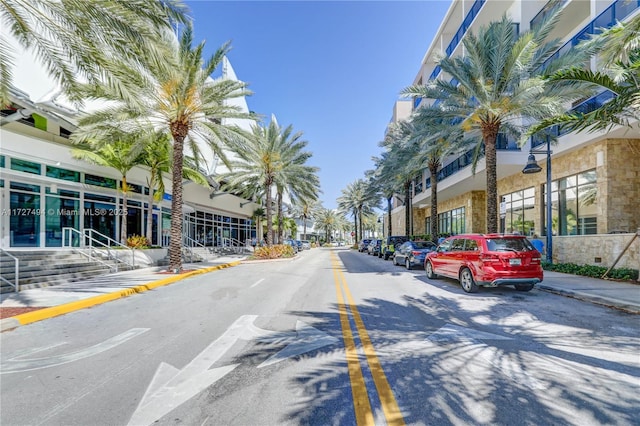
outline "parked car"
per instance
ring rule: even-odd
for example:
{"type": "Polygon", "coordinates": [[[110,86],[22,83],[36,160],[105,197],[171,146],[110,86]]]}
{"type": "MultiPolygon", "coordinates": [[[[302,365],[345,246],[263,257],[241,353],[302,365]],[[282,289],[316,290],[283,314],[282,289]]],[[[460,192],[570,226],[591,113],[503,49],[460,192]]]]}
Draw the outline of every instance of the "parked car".
{"type": "Polygon", "coordinates": [[[311,248],[311,244],[310,242],[306,240],[302,240],[302,246],[304,250],[309,250],[311,248]]]}
{"type": "Polygon", "coordinates": [[[388,260],[392,256],[395,251],[395,248],[398,247],[409,239],[405,236],[387,236],[383,241],[379,257],[384,257],[384,260],[388,260]]]}
{"type": "Polygon", "coordinates": [[[293,240],[296,244],[298,248],[298,252],[302,251],[304,248],[303,249],[303,244],[301,240],[293,240]]]}
{"type": "Polygon", "coordinates": [[[367,248],[367,251],[369,255],[379,256],[380,251],[382,242],[382,240],[378,239],[372,239],[367,248]]]}
{"type": "Polygon", "coordinates": [[[436,244],[430,241],[407,241],[395,250],[393,257],[393,261],[394,265],[404,265],[409,271],[414,266],[423,266],[427,254],[437,248],[436,244]]]}
{"type": "Polygon", "coordinates": [[[284,239],[282,243],[286,245],[287,245],[291,246],[294,252],[294,254],[298,253],[299,250],[297,245],[294,240],[290,239],[284,239]]]}
{"type": "Polygon", "coordinates": [[[425,269],[427,277],[431,280],[439,275],[457,279],[466,293],[476,292],[479,286],[494,287],[508,285],[514,285],[517,291],[530,291],[535,284],[543,281],[543,270],[541,264],[541,255],[525,236],[517,235],[489,234],[469,234],[449,237],[440,244],[435,251],[428,253],[425,262],[425,269]]]}
{"type": "Polygon", "coordinates": [[[362,239],[358,245],[358,250],[359,252],[363,252],[367,250],[368,246],[371,241],[371,239],[362,239]]]}

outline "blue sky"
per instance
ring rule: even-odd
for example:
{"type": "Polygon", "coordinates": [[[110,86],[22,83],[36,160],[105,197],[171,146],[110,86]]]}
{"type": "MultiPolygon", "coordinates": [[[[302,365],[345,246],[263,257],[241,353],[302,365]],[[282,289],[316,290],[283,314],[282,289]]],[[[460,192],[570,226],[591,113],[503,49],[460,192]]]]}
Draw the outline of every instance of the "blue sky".
{"type": "Polygon", "coordinates": [[[422,59],[450,4],[450,0],[436,1],[313,1],[201,1],[187,1],[194,18],[195,42],[206,40],[206,55],[210,55],[226,41],[231,41],[232,49],[228,57],[239,79],[248,82],[254,94],[247,99],[250,110],[268,117],[274,113],[281,126],[293,125],[294,131],[302,131],[313,155],[309,164],[320,168],[321,191],[320,200],[325,208],[336,208],[336,199],[349,183],[363,177],[365,170],[374,168],[370,157],[380,154],[378,145],[391,118],[393,105],[398,98],[400,90],[412,83],[422,59]]]}

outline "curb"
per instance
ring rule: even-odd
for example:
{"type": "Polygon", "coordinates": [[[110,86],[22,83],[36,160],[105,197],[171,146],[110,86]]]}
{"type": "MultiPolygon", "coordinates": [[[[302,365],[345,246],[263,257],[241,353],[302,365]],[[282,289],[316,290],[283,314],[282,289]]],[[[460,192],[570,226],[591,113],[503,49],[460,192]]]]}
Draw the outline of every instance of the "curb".
{"type": "Polygon", "coordinates": [[[595,296],[591,294],[588,294],[571,290],[560,289],[555,287],[538,284],[536,287],[541,290],[560,295],[573,298],[579,300],[585,301],[615,309],[632,314],[640,314],[640,306],[616,299],[600,296],[595,296]]]}
{"type": "Polygon", "coordinates": [[[122,298],[141,293],[160,287],[168,285],[185,279],[194,276],[230,267],[239,265],[242,261],[237,261],[211,267],[199,269],[188,273],[173,276],[123,290],[72,302],[31,312],[0,320],[0,332],[2,332],[35,322],[62,315],[122,298]]]}

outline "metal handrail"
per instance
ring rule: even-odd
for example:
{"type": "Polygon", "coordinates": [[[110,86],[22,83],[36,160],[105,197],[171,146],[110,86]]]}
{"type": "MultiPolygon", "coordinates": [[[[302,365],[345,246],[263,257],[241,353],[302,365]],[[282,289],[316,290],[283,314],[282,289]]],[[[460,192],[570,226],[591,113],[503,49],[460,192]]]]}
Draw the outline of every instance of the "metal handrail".
{"type": "Polygon", "coordinates": [[[84,256],[89,260],[93,262],[97,262],[109,268],[110,272],[114,267],[116,272],[118,272],[118,264],[113,265],[106,262],[98,258],[93,256],[93,249],[91,248],[88,253],[80,249],[80,248],[85,247],[83,235],[80,231],[74,228],[70,227],[63,227],[62,232],[62,247],[73,249],[76,252],[84,256]],[[74,233],[78,235],[80,244],[81,247],[73,246],[73,241],[72,236],[74,233]],[[69,240],[67,245],[67,235],[69,235],[69,240]]]}
{"type": "Polygon", "coordinates": [[[84,228],[84,236],[89,239],[90,247],[93,251],[93,242],[95,242],[102,246],[106,248],[109,258],[113,258],[116,262],[116,273],[118,268],[118,262],[124,263],[134,268],[135,268],[135,248],[130,247],[115,240],[91,228],[84,228]],[[131,263],[127,262],[123,259],[120,259],[118,256],[111,253],[112,247],[118,247],[129,250],[131,254],[131,263]],[[107,243],[104,243],[98,239],[93,237],[94,234],[104,239],[106,239],[107,243]]]}
{"type": "Polygon", "coordinates": [[[90,260],[100,263],[108,267],[110,270],[115,268],[115,272],[119,272],[119,264],[123,263],[135,268],[135,249],[122,244],[103,234],[90,228],[84,229],[84,233],[72,227],[64,227],[62,230],[62,246],[73,249],[86,257],[90,260]],[[120,247],[125,248],[131,252],[131,263],[121,258],[112,252],[113,247],[120,247]],[[113,265],[106,262],[94,255],[94,250],[99,250],[104,248],[107,252],[107,258],[116,261],[113,265]],[[74,246],[72,237],[75,233],[79,238],[79,247],[74,246]],[[94,234],[105,239],[107,243],[102,242],[94,236],[94,234]],[[88,249],[88,253],[82,250],[81,248],[88,249]]]}
{"type": "Polygon", "coordinates": [[[14,283],[1,276],[0,275],[0,280],[1,280],[9,284],[13,287],[15,292],[19,292],[19,259],[16,257],[5,251],[4,249],[0,248],[0,255],[4,254],[8,256],[14,260],[14,272],[15,270],[14,277],[14,283]]]}

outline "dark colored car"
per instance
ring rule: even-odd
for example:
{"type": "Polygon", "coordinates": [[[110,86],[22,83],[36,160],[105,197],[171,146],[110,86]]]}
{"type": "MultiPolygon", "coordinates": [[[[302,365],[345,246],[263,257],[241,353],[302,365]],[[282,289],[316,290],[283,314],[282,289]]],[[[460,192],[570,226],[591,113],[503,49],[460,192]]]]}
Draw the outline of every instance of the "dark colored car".
{"type": "Polygon", "coordinates": [[[394,252],[396,247],[398,247],[409,239],[405,236],[389,236],[384,239],[379,256],[385,260],[388,260],[392,256],[394,252]]]}
{"type": "Polygon", "coordinates": [[[423,266],[427,253],[433,251],[437,248],[436,244],[430,241],[407,241],[395,250],[393,257],[393,261],[394,265],[404,265],[409,271],[414,266],[423,266]]]}
{"type": "Polygon", "coordinates": [[[301,240],[293,240],[295,244],[296,244],[298,248],[298,252],[300,252],[304,250],[304,248],[303,244],[301,240]]]}
{"type": "Polygon", "coordinates": [[[282,243],[286,245],[288,245],[292,247],[294,254],[298,253],[298,246],[296,242],[294,240],[290,239],[284,239],[282,243]]]}
{"type": "Polygon", "coordinates": [[[362,239],[358,245],[358,251],[361,252],[367,251],[368,246],[371,241],[371,239],[362,239]]]}
{"type": "Polygon", "coordinates": [[[378,239],[373,239],[369,244],[367,248],[367,251],[369,255],[379,256],[380,251],[382,242],[382,240],[378,239]]]}
{"type": "Polygon", "coordinates": [[[494,287],[508,285],[514,285],[517,291],[530,291],[536,283],[543,282],[543,270],[541,264],[541,255],[526,237],[519,235],[489,234],[468,234],[449,237],[440,244],[435,251],[428,253],[425,262],[425,270],[428,278],[433,279],[440,275],[457,279],[466,293],[476,292],[479,286],[494,287]]]}

